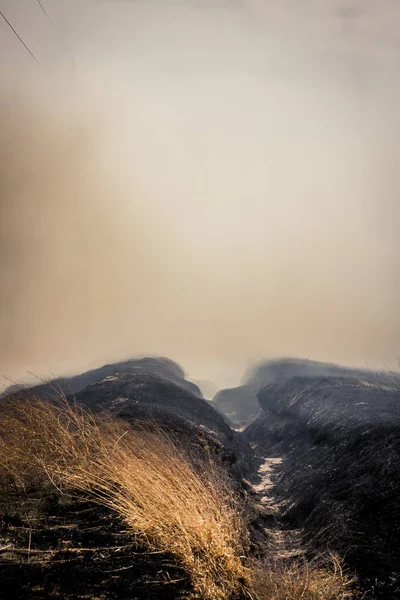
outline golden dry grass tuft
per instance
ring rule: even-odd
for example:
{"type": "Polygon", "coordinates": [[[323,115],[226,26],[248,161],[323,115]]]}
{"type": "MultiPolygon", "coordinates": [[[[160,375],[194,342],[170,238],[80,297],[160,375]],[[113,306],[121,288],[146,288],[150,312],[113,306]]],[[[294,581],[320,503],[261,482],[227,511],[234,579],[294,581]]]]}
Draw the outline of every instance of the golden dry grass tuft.
{"type": "Polygon", "coordinates": [[[203,475],[164,432],[143,426],[133,428],[125,422],[119,422],[105,415],[95,416],[77,406],[71,406],[64,399],[54,404],[32,398],[3,406],[0,416],[0,461],[2,469],[21,486],[48,477],[56,487],[88,493],[97,501],[120,514],[135,533],[143,535],[151,548],[171,552],[188,572],[194,590],[198,597],[211,600],[220,600],[240,594],[248,574],[242,559],[245,530],[235,495],[219,470],[211,461],[204,464],[203,475]]]}
{"type": "Polygon", "coordinates": [[[310,564],[305,561],[299,560],[294,561],[290,564],[279,562],[273,563],[255,564],[252,573],[251,586],[257,600],[350,600],[357,597],[357,592],[355,586],[356,580],[345,572],[342,561],[338,556],[331,554],[321,563],[310,564]]]}

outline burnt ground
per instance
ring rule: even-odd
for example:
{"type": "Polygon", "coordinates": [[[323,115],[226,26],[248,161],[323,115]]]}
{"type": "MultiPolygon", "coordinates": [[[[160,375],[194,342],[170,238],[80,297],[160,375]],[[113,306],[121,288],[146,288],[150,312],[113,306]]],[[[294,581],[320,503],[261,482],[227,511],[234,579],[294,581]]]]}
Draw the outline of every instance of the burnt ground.
{"type": "Polygon", "coordinates": [[[142,541],[128,532],[116,514],[89,501],[61,494],[48,487],[31,490],[25,494],[9,492],[0,502],[0,597],[5,600],[50,599],[142,599],[183,599],[188,597],[190,585],[183,569],[167,554],[149,552],[142,541]]]}
{"type": "Polygon", "coordinates": [[[400,453],[400,389],[395,381],[392,387],[344,377],[295,377],[285,382],[273,384],[260,391],[259,398],[264,413],[244,431],[246,438],[260,455],[282,457],[281,469],[275,480],[274,493],[280,508],[280,520],[283,530],[301,530],[301,544],[309,559],[328,551],[334,551],[345,558],[346,563],[359,577],[363,588],[368,591],[367,597],[382,598],[400,598],[400,479],[399,475],[400,453]]]}
{"type": "MultiPolygon", "coordinates": [[[[148,546],[141,537],[134,535],[116,513],[85,498],[58,492],[50,483],[23,493],[14,489],[2,490],[0,505],[0,598],[6,600],[46,599],[137,600],[191,600],[195,597],[186,571],[173,556],[157,551],[149,551],[148,546]]],[[[274,527],[275,519],[272,514],[263,514],[255,507],[249,513],[250,548],[252,556],[263,558],[274,548],[274,538],[266,534],[266,527],[274,527]]],[[[254,502],[262,495],[252,493],[254,502]]]]}

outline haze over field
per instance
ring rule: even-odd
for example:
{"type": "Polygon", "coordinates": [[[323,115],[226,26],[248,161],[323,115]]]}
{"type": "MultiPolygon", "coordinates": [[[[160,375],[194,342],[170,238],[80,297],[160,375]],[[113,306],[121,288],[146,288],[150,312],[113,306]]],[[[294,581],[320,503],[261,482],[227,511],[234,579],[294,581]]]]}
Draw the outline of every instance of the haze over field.
{"type": "Polygon", "coordinates": [[[0,297],[1,373],[16,379],[25,377],[27,369],[39,374],[60,374],[139,354],[165,355],[182,363],[193,378],[213,380],[220,386],[235,384],[250,361],[286,354],[372,367],[395,366],[400,350],[399,300],[400,252],[398,247],[400,174],[397,162],[400,135],[398,62],[400,58],[398,28],[400,9],[397,1],[305,0],[208,2],[42,0],[54,28],[34,0],[1,0],[1,9],[41,64],[37,65],[3,20],[0,29],[0,179],[1,197],[0,247],[2,282],[0,297]]]}

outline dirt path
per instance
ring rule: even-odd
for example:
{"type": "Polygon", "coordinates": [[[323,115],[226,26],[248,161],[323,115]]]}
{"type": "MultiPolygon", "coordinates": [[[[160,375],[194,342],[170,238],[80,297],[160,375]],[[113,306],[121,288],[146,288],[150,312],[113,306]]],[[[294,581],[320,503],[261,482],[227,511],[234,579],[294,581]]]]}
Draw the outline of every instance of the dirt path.
{"type": "Polygon", "coordinates": [[[265,533],[272,539],[275,546],[275,555],[277,558],[284,559],[302,555],[303,551],[301,547],[301,530],[286,530],[282,528],[279,517],[281,513],[282,507],[274,496],[274,477],[278,472],[283,459],[279,457],[272,457],[268,458],[264,458],[258,472],[260,479],[259,483],[253,487],[254,491],[258,496],[258,505],[266,512],[274,517],[274,525],[270,528],[264,528],[265,533]]]}

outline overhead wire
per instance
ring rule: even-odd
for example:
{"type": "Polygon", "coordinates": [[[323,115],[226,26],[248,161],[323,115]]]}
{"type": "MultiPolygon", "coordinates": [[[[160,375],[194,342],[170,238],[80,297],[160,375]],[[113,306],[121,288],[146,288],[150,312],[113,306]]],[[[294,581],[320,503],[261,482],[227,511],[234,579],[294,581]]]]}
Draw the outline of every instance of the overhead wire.
{"type": "MultiPolygon", "coordinates": [[[[46,9],[41,0],[36,0],[36,1],[52,28],[55,33],[58,37],[60,40],[60,33],[55,26],[46,9]]],[[[76,76],[76,69],[75,58],[76,57],[72,56],[70,58],[72,67],[75,74],[76,76]]],[[[67,48],[66,51],[68,52],[67,48]]]]}
{"type": "MultiPolygon", "coordinates": [[[[16,30],[1,10],[0,11],[0,15],[3,19],[7,25],[12,31],[19,41],[30,55],[35,61],[39,65],[41,64],[35,55],[16,30]]],[[[36,0],[37,3],[51,26],[54,31],[56,31],[54,24],[49,15],[45,7],[40,0],[36,0]]],[[[71,58],[73,69],[76,75],[75,57],[74,59],[73,55],[71,58]]]]}
{"type": "Polygon", "coordinates": [[[36,0],[40,7],[42,11],[46,17],[52,28],[55,29],[54,25],[47,12],[41,1],[42,0],[36,0]]]}
{"type": "Polygon", "coordinates": [[[0,11],[0,14],[3,19],[13,32],[20,42],[29,53],[34,60],[35,60],[38,65],[40,65],[40,63],[36,57],[14,28],[10,22],[8,20],[2,11],[0,11]]]}

